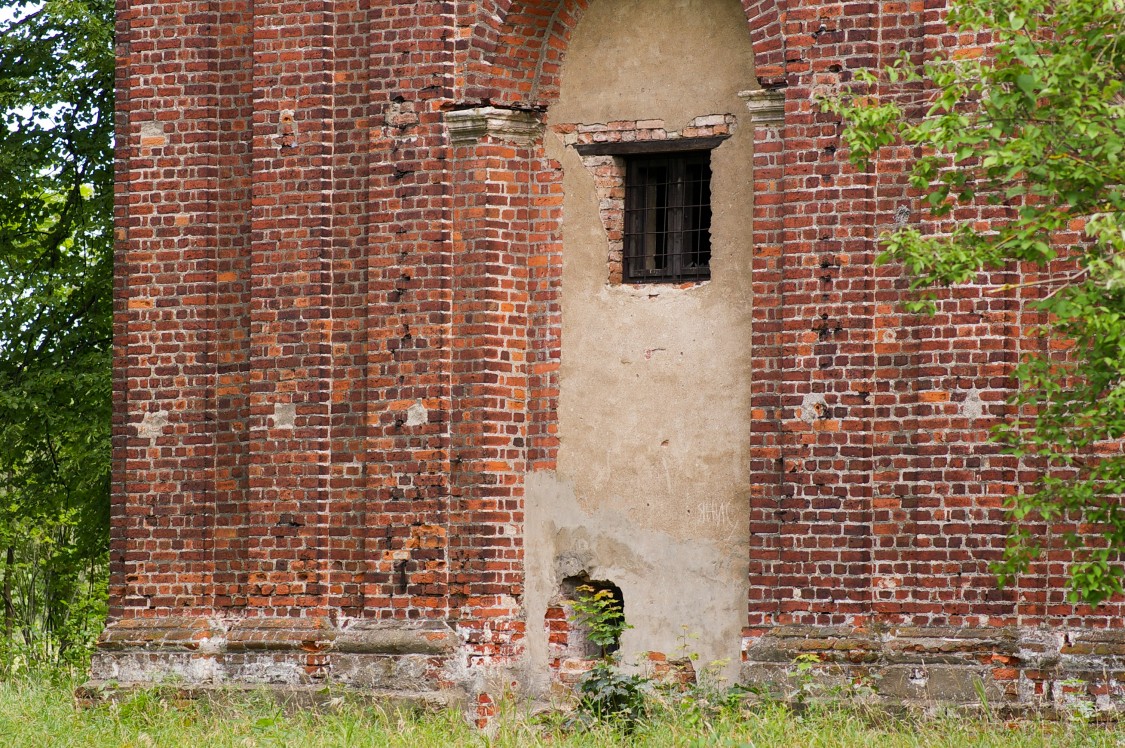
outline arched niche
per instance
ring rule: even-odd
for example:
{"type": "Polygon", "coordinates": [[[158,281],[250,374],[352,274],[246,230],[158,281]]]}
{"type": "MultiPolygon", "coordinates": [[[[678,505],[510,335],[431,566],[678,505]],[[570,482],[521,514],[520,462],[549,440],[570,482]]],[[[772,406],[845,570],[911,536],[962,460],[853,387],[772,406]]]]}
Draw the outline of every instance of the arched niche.
{"type": "MultiPolygon", "coordinates": [[[[686,644],[706,661],[726,660],[733,676],[746,617],[749,546],[749,486],[753,228],[754,129],[743,93],[755,87],[754,52],[742,5],[736,0],[592,0],[570,35],[546,119],[543,147],[548,161],[560,165],[562,205],[558,250],[562,257],[557,461],[552,470],[533,471],[524,482],[528,622],[540,621],[565,569],[575,560],[622,587],[629,625],[621,644],[626,659],[648,650],[673,654],[686,644]],[[590,144],[706,140],[711,144],[711,277],[705,281],[684,283],[623,283],[613,264],[619,262],[627,151],[590,153],[590,144]]],[[[542,633],[529,626],[529,650],[535,659],[546,659],[542,633]]]]}

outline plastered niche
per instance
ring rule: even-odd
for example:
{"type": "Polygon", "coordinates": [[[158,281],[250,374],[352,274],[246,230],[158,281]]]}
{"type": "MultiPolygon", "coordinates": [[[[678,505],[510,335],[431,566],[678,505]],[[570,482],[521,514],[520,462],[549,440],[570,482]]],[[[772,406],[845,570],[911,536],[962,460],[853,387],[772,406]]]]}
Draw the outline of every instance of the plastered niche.
{"type": "Polygon", "coordinates": [[[738,0],[593,0],[572,34],[561,74],[560,100],[550,108],[551,122],[601,122],[642,119],[664,119],[669,129],[680,130],[694,117],[704,113],[737,110],[736,92],[756,87],[752,47],[746,16],[738,0]]]}
{"type": "Polygon", "coordinates": [[[680,537],[638,526],[632,520],[608,506],[585,509],[579,505],[573,485],[555,473],[541,472],[528,475],[525,486],[526,552],[527,575],[525,605],[527,620],[527,648],[534,690],[543,691],[548,683],[548,636],[545,619],[549,605],[566,579],[583,574],[593,579],[610,581],[622,590],[626,622],[633,626],[622,635],[620,655],[627,665],[639,662],[644,652],[661,652],[673,657],[696,653],[702,666],[725,660],[720,670],[732,684],[738,676],[742,627],[745,621],[747,552],[744,542],[723,543],[684,535],[680,537]]]}
{"type": "Polygon", "coordinates": [[[735,115],[733,134],[712,153],[712,279],[689,285],[628,285],[611,282],[606,269],[611,244],[600,213],[595,178],[576,151],[553,131],[545,136],[548,155],[562,163],[564,174],[562,316],[558,472],[529,475],[526,487],[529,654],[545,662],[546,636],[540,625],[547,603],[564,577],[583,572],[622,587],[629,624],[621,646],[627,660],[646,650],[672,654],[684,644],[684,630],[696,637],[686,642],[705,661],[728,659],[735,673],[746,608],[749,508],[747,469],[750,430],[752,129],[737,93],[753,86],[750,39],[738,0],[595,0],[575,31],[563,70],[560,102],[548,112],[551,127],[661,119],[669,131],[682,129],[698,116],[735,115]]]}

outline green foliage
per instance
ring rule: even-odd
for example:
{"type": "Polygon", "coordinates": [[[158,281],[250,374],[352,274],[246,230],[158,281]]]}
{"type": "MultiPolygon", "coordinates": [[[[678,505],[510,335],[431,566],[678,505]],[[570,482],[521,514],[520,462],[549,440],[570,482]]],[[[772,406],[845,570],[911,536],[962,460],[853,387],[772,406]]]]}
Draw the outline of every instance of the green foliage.
{"type": "Polygon", "coordinates": [[[625,620],[621,603],[610,589],[597,589],[589,584],[576,587],[577,596],[571,603],[572,610],[571,621],[585,628],[587,639],[599,647],[601,659],[580,683],[578,709],[580,718],[587,724],[603,723],[632,732],[647,710],[647,694],[651,687],[651,681],[643,676],[621,672],[614,656],[622,634],[631,627],[625,620]]]}
{"type": "Polygon", "coordinates": [[[795,702],[801,706],[805,705],[821,691],[821,684],[817,677],[817,671],[820,659],[816,654],[801,654],[796,657],[790,677],[794,687],[793,697],[795,702]]]}
{"type": "Polygon", "coordinates": [[[613,662],[602,660],[596,664],[579,685],[579,714],[594,721],[608,724],[629,733],[633,732],[647,713],[649,704],[648,696],[652,688],[652,680],[637,674],[624,674],[613,662]]]}
{"type": "Polygon", "coordinates": [[[113,3],[108,0],[52,0],[43,4],[7,3],[0,24],[0,586],[4,600],[0,630],[0,671],[81,661],[104,616],[108,535],[110,384],[112,315],[113,83],[113,3]]]}
{"type": "Polygon", "coordinates": [[[622,634],[632,627],[626,623],[623,610],[619,602],[609,589],[596,590],[592,585],[582,585],[576,588],[577,598],[571,602],[573,613],[570,620],[586,628],[588,640],[598,646],[601,658],[607,658],[618,645],[622,634]]]}
{"type": "Polygon", "coordinates": [[[1002,218],[956,224],[947,234],[925,235],[907,225],[883,236],[885,261],[900,261],[921,295],[912,310],[932,309],[932,287],[971,282],[982,271],[1026,263],[1047,275],[1034,283],[1042,296],[1036,303],[1050,321],[1040,330],[1053,353],[1029,357],[1016,369],[1018,416],[995,434],[1011,453],[1045,469],[1045,477],[1033,490],[1015,497],[1009,505],[1013,527],[1003,562],[995,567],[1002,584],[1010,582],[1040,553],[1041,538],[1027,527],[1035,519],[1071,526],[1064,539],[1077,555],[1070,576],[1071,599],[1095,605],[1124,590],[1121,552],[1125,547],[1125,458],[1113,443],[1125,436],[1125,5],[1119,0],[954,0],[948,20],[961,32],[987,32],[996,42],[988,54],[977,58],[931,60],[918,67],[906,56],[880,72],[860,75],[843,96],[825,104],[848,121],[844,139],[854,165],[865,169],[880,147],[902,143],[918,154],[908,178],[936,219],[950,219],[958,205],[990,205],[1002,208],[1002,218]],[[1065,246],[1059,234],[1077,226],[1085,232],[1081,240],[1065,246]]]}
{"type": "Polygon", "coordinates": [[[694,729],[706,729],[714,723],[738,718],[745,710],[752,696],[772,705],[777,703],[765,689],[737,684],[729,686],[719,672],[728,664],[724,661],[717,661],[699,670],[697,682],[690,684],[670,684],[657,687],[651,697],[648,712],[650,719],[664,711],[671,710],[677,715],[677,721],[694,729]]]}
{"type": "Polygon", "coordinates": [[[1096,704],[1090,697],[1088,693],[1089,686],[1083,679],[1071,677],[1056,683],[1054,687],[1062,689],[1062,705],[1063,713],[1068,720],[1084,724],[1099,716],[1096,704]]]}
{"type": "MultiPolygon", "coordinates": [[[[802,714],[820,710],[846,708],[863,715],[877,715],[882,709],[875,700],[883,675],[873,672],[834,673],[832,664],[822,662],[821,656],[813,653],[806,653],[795,656],[783,694],[802,714]]],[[[774,698],[774,693],[759,694],[767,698],[774,698]]]]}
{"type": "Polygon", "coordinates": [[[0,748],[112,748],[198,748],[250,748],[283,747],[350,748],[484,746],[491,748],[532,748],[538,746],[605,748],[626,745],[642,748],[734,748],[738,746],[810,746],[902,748],[962,748],[969,745],[996,748],[1109,748],[1120,746],[1125,734],[1120,726],[1099,727],[1081,723],[983,720],[959,712],[925,720],[880,718],[846,709],[809,710],[799,715],[776,703],[721,709],[704,715],[676,700],[659,701],[629,736],[607,724],[580,730],[569,729],[561,714],[531,715],[517,704],[502,704],[495,724],[486,731],[476,731],[458,711],[424,714],[339,697],[320,710],[279,710],[275,702],[263,694],[225,693],[214,699],[184,700],[175,689],[144,691],[123,697],[123,701],[75,709],[72,696],[73,683],[23,679],[0,684],[0,748]]]}

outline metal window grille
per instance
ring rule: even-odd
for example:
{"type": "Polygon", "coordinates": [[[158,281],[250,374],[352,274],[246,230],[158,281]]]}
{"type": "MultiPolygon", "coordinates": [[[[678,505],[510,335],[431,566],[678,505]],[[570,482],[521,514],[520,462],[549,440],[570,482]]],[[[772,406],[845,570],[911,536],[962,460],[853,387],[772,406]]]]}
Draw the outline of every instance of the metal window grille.
{"type": "Polygon", "coordinates": [[[628,157],[626,167],[624,259],[623,280],[628,283],[669,282],[704,280],[710,278],[711,172],[709,151],[657,156],[628,157]]]}

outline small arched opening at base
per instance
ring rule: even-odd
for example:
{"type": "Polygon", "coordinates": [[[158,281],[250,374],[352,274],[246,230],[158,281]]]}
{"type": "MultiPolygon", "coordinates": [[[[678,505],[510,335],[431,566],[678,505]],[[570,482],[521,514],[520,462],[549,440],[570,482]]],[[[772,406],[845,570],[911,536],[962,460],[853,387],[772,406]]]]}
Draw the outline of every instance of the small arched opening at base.
{"type": "Polygon", "coordinates": [[[548,604],[545,619],[548,640],[550,668],[557,678],[567,682],[577,681],[599,659],[617,652],[620,648],[620,635],[604,647],[590,639],[590,627],[583,624],[574,603],[580,599],[590,599],[602,592],[601,598],[606,600],[624,616],[624,597],[621,588],[610,580],[592,579],[585,571],[577,575],[566,577],[560,584],[557,593],[548,604]]]}

